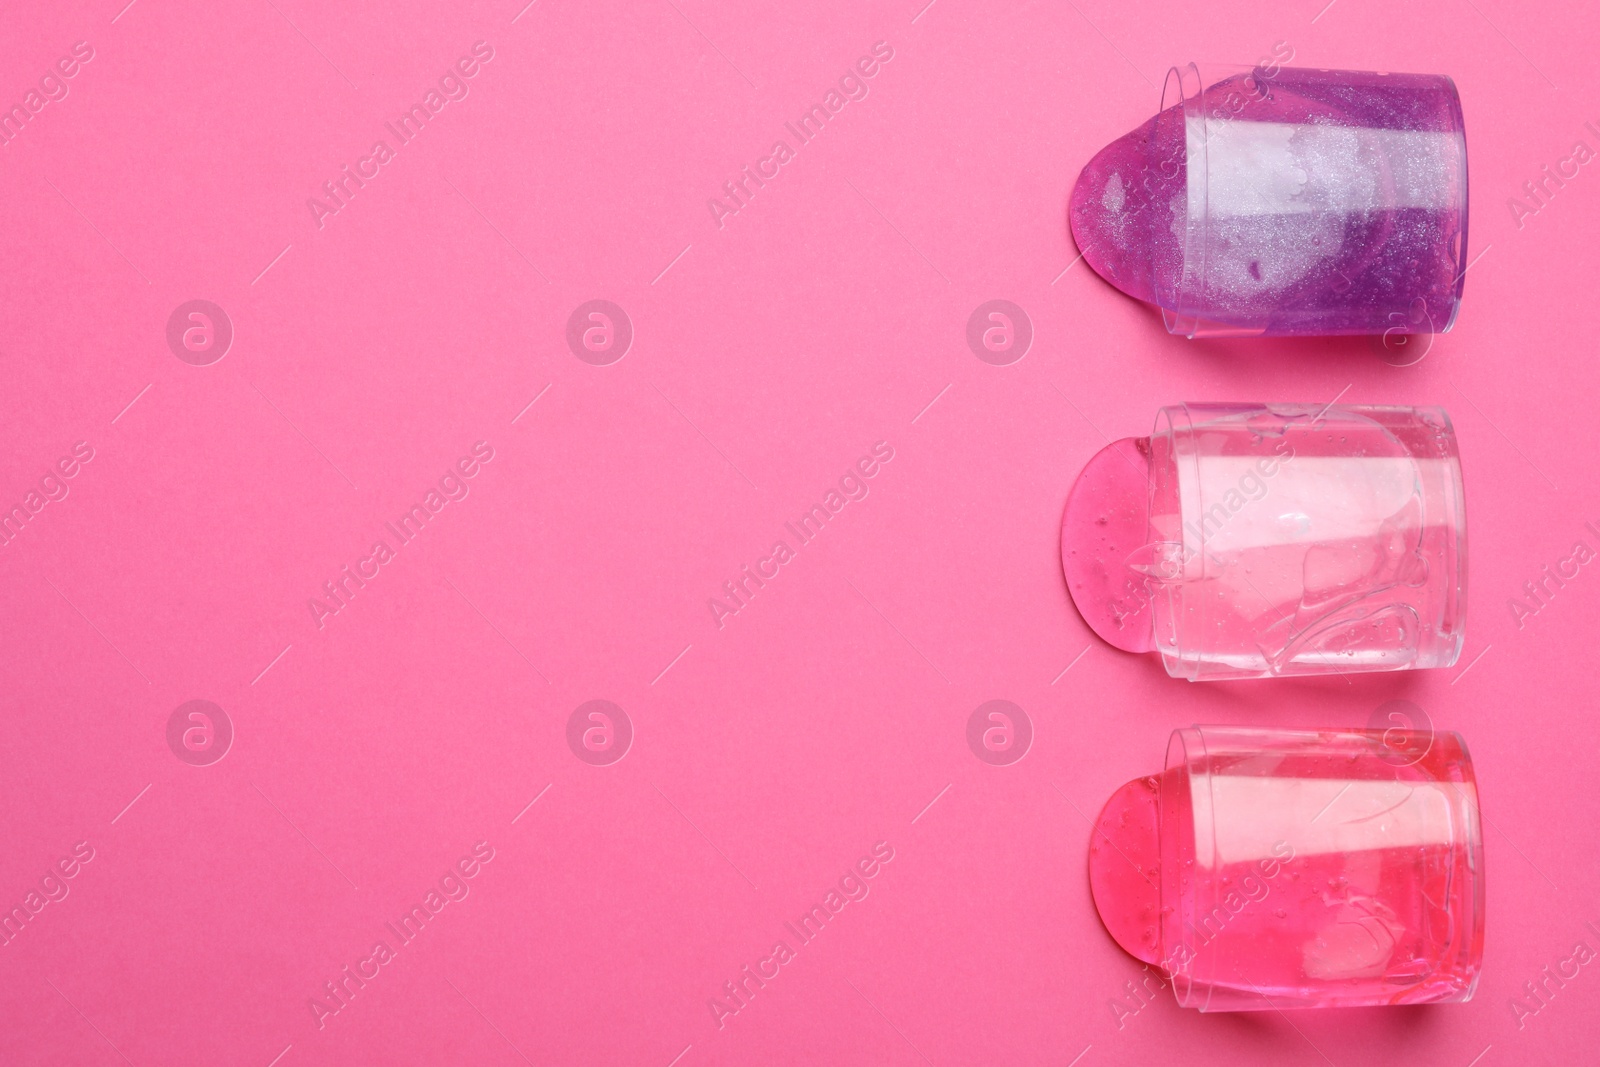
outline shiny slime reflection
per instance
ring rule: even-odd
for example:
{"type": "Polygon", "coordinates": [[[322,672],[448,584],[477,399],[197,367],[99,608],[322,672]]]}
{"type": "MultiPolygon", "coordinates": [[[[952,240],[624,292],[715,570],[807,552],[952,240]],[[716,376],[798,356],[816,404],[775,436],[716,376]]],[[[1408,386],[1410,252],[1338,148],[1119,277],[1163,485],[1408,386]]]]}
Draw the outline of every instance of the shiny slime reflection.
{"type": "Polygon", "coordinates": [[[1431,736],[1410,760],[1396,761],[1379,731],[1272,731],[1233,727],[1196,727],[1174,733],[1164,773],[1128,782],[1108,801],[1096,825],[1090,856],[1091,887],[1101,920],[1120,946],[1169,977],[1180,1006],[1219,1010],[1423,1003],[1469,999],[1476,985],[1483,945],[1483,880],[1476,794],[1470,759],[1458,734],[1431,736]]]}
{"type": "Polygon", "coordinates": [[[1441,409],[1192,404],[1163,408],[1151,438],[1114,443],[1089,462],[1072,491],[1063,520],[1062,557],[1069,588],[1082,616],[1103,640],[1129,651],[1157,650],[1171,675],[1198,680],[1449,666],[1459,656],[1464,618],[1464,516],[1458,454],[1448,418],[1441,409]]]}

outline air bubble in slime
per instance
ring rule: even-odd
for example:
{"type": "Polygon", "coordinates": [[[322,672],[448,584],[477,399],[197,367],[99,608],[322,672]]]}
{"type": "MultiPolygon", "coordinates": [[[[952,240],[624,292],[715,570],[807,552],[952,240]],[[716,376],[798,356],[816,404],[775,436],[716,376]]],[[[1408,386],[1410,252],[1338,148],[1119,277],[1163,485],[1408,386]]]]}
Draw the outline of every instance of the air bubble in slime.
{"type": "Polygon", "coordinates": [[[1463,115],[1454,83],[1445,76],[1296,69],[1269,62],[1250,68],[1182,66],[1169,72],[1157,116],[1101,150],[1084,168],[1070,197],[1069,226],[1085,261],[1108,282],[1134,298],[1160,307],[1168,331],[1187,336],[1225,336],[1446,333],[1459,308],[1467,261],[1467,169],[1463,115]]]}
{"type": "Polygon", "coordinates": [[[1091,831],[1089,869],[1093,898],[1103,925],[1124,951],[1162,971],[1181,1006],[1211,1011],[1416,1004],[1469,1000],[1477,985],[1484,945],[1484,870],[1476,784],[1470,757],[1459,733],[1404,734],[1371,730],[1296,731],[1198,725],[1172,733],[1164,772],[1128,782],[1109,799],[1091,831]]]}
{"type": "Polygon", "coordinates": [[[1068,589],[1084,621],[1105,641],[1127,652],[1158,652],[1169,675],[1200,681],[1449,667],[1462,650],[1466,598],[1465,513],[1458,449],[1450,418],[1439,408],[1264,404],[1182,404],[1161,409],[1151,437],[1116,441],[1090,459],[1069,494],[1062,522],[1061,558],[1068,589]]]}

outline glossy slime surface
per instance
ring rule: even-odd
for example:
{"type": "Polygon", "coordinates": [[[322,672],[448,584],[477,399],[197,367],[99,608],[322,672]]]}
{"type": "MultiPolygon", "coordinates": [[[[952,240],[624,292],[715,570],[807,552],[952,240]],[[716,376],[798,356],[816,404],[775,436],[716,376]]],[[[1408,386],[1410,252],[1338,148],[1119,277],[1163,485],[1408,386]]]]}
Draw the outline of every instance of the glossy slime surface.
{"type": "Polygon", "coordinates": [[[1447,417],[1439,409],[1339,408],[1286,405],[1190,405],[1167,409],[1151,447],[1150,542],[1127,562],[1152,578],[1156,642],[1170,673],[1195,679],[1259,677],[1447,666],[1459,655],[1464,616],[1464,511],[1454,439],[1447,417]]]}
{"type": "Polygon", "coordinates": [[[1464,625],[1465,581],[1464,503],[1454,436],[1443,410],[1282,405],[1184,405],[1163,409],[1151,439],[1116,442],[1090,460],[1068,498],[1062,525],[1062,568],[1076,606],[1098,636],[1125,651],[1158,650],[1169,673],[1195,681],[1449,666],[1459,655],[1464,625]]]}
{"type": "Polygon", "coordinates": [[[1128,567],[1125,561],[1147,540],[1148,514],[1146,491],[1149,475],[1149,438],[1125,438],[1105,447],[1087,463],[1070,492],[1063,518],[1061,537],[1063,571],[1070,592],[1083,618],[1101,639],[1126,652],[1147,652],[1155,648],[1151,606],[1152,590],[1144,576],[1128,567]]]}
{"type": "Polygon", "coordinates": [[[1357,731],[1311,734],[1207,728],[1179,732],[1190,735],[1240,734],[1249,744],[1234,752],[1171,762],[1162,776],[1132,780],[1114,794],[1096,822],[1090,853],[1091,884],[1101,920],[1121,947],[1169,976],[1181,1005],[1213,1010],[1424,1003],[1471,997],[1483,947],[1481,843],[1470,763],[1457,734],[1428,738],[1425,751],[1386,750],[1379,735],[1357,731]]]}
{"type": "Polygon", "coordinates": [[[1459,302],[1466,245],[1466,160],[1460,101],[1448,77],[1259,67],[1220,78],[1201,91],[1202,74],[1192,64],[1171,74],[1162,112],[1106,147],[1086,164],[1071,195],[1068,218],[1075,241],[1092,269],[1129,296],[1165,308],[1169,330],[1187,334],[1247,334],[1434,333],[1449,329],[1459,302]]]}

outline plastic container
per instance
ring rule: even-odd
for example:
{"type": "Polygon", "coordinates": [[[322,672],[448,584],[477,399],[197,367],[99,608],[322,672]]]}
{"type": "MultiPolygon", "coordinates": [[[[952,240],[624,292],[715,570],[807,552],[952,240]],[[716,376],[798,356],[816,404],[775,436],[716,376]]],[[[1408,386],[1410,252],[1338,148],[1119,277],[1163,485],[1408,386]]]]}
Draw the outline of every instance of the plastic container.
{"type": "Polygon", "coordinates": [[[1072,194],[1069,218],[1075,241],[1095,271],[1128,294],[1160,307],[1168,331],[1190,337],[1227,336],[1443,333],[1452,327],[1459,307],[1467,262],[1467,164],[1463,114],[1454,83],[1446,76],[1297,69],[1269,59],[1250,67],[1187,64],[1169,71],[1158,115],[1105,148],[1086,165],[1072,194]]]}
{"type": "Polygon", "coordinates": [[[1062,561],[1070,592],[1085,620],[1104,640],[1127,651],[1157,651],[1169,675],[1196,681],[1447,667],[1458,661],[1464,639],[1466,568],[1464,496],[1456,438],[1444,409],[1276,404],[1184,404],[1161,409],[1151,438],[1116,442],[1089,461],[1072,490],[1062,522],[1062,561]]]}
{"type": "Polygon", "coordinates": [[[1163,774],[1126,783],[1108,802],[1094,828],[1089,863],[1094,902],[1106,929],[1127,952],[1161,970],[1182,1007],[1219,1011],[1413,1004],[1469,1000],[1477,985],[1484,945],[1484,875],[1477,793],[1471,759],[1459,734],[1406,734],[1397,746],[1393,734],[1372,730],[1291,731],[1228,726],[1197,726],[1172,733],[1163,774]]]}

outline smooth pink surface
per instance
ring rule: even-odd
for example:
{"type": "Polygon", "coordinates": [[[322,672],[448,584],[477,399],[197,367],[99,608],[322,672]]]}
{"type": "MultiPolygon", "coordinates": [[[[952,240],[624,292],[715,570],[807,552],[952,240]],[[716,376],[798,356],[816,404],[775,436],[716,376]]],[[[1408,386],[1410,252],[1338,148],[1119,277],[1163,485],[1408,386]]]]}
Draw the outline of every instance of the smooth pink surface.
{"type": "Polygon", "coordinates": [[[65,1064],[640,1063],[1095,1064],[1471,1063],[1584,1063],[1600,1018],[1600,974],[1545,980],[1600,938],[1594,669],[1600,575],[1573,544],[1600,549],[1592,320],[1600,175],[1569,160],[1600,108],[1589,88],[1600,27],[1592,10],[1451,4],[1126,5],[596,3],[336,4],[115,0],[11,6],[0,42],[0,102],[17,102],[80,40],[95,54],[0,153],[0,506],[20,502],[82,440],[94,454],[0,553],[3,606],[0,906],[19,904],[82,841],[94,855],[0,954],[0,1063],[65,1064]],[[1470,1005],[1218,1020],[1128,991],[1143,973],[1099,927],[1085,874],[1091,817],[1178,724],[1356,725],[1402,696],[1472,739],[1486,820],[1490,915],[1483,984],[1470,1005]],[[1177,397],[1449,405],[1460,435],[1471,515],[1469,637],[1453,671],[1200,687],[1100,645],[1074,611],[1060,574],[1059,523],[1068,486],[1095,451],[1177,397]],[[1461,87],[1472,150],[1472,275],[1456,331],[1387,361],[1365,340],[1185,343],[1078,262],[1064,214],[1073,179],[1096,150],[1146,118],[1168,63],[1196,56],[1248,61],[1282,39],[1305,65],[1449,72],[1461,87]],[[307,206],[482,39],[495,56],[320,229],[307,206]],[[194,367],[167,346],[173,310],[200,298],[225,308],[234,330],[225,358],[194,367]],[[168,747],[168,718],[198,698],[222,707],[235,732],[225,759],[196,767],[168,747]],[[632,344],[608,366],[572,354],[568,317],[592,299],[626,309],[632,344]],[[967,319],[991,299],[1015,301],[1032,321],[1022,359],[975,356],[967,319]],[[808,144],[786,131],[881,39],[894,55],[808,144]],[[968,717],[992,699],[1014,701],[1032,725],[1024,757],[968,747],[968,717]],[[408,544],[386,532],[482,442],[495,454],[408,544]],[[797,148],[720,229],[706,204],[782,138],[797,148]],[[307,1003],[383,941],[393,956],[321,1030],[307,1003]],[[307,603],[383,540],[393,555],[320,630],[307,603]],[[782,941],[792,956],[720,1030],[708,1002],[782,941]],[[604,727],[586,713],[569,748],[568,718],[595,699],[629,716],[632,746],[609,766],[604,727]],[[707,602],[763,565],[771,577],[719,627],[707,602]],[[1507,206],[1548,165],[1576,173],[1536,211],[1507,206]],[[810,943],[786,929],[832,891],[844,906],[810,943]],[[786,531],[833,490],[843,506],[807,544],[786,531]],[[467,887],[400,948],[389,924],[467,887]],[[481,840],[494,858],[455,876],[481,840]]]}

